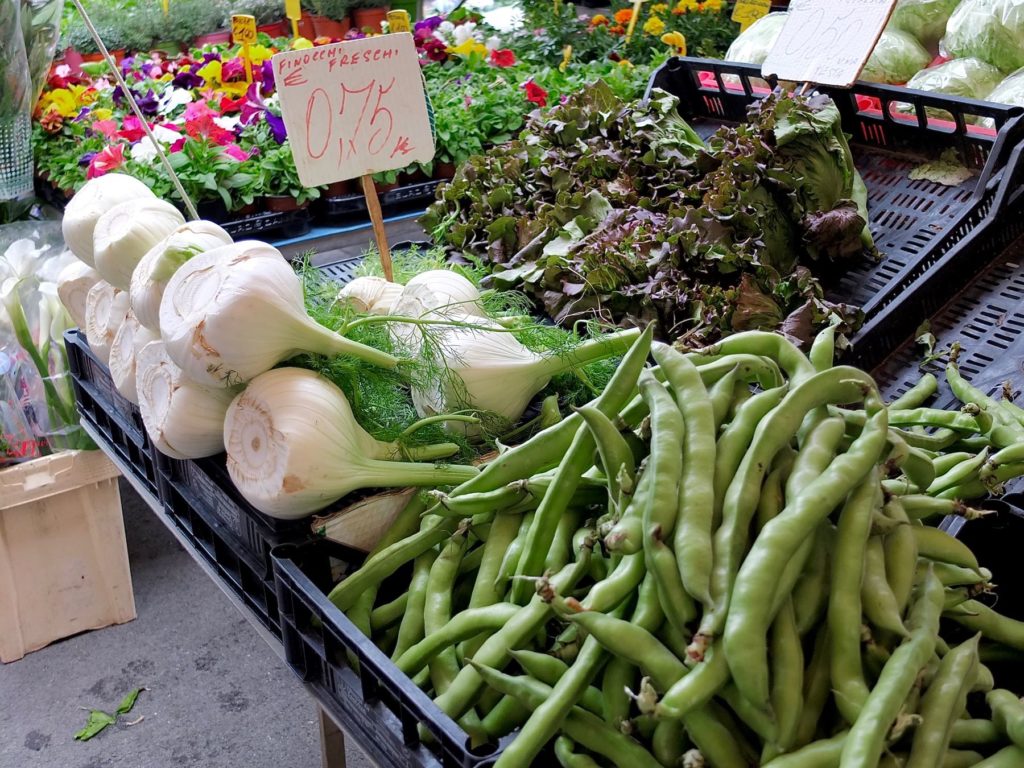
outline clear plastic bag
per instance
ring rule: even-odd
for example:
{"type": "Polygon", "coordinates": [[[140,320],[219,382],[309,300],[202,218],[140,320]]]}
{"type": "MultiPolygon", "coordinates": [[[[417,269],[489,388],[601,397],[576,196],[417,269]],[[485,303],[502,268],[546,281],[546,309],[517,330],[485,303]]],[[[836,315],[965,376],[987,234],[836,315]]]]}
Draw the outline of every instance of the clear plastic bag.
{"type": "Polygon", "coordinates": [[[21,23],[31,85],[32,105],[38,100],[48,75],[60,37],[60,26],[65,0],[21,0],[21,23]]]}
{"type": "Polygon", "coordinates": [[[782,30],[788,16],[786,12],[770,13],[755,22],[736,38],[730,46],[725,56],[725,60],[729,61],[756,64],[761,64],[770,52],[782,30]]]}
{"type": "Polygon", "coordinates": [[[33,167],[31,147],[31,128],[32,88],[20,18],[20,0],[0,0],[0,201],[15,199],[31,194],[33,187],[33,167]]]}
{"type": "Polygon", "coordinates": [[[924,46],[933,53],[937,50],[939,41],[945,33],[949,18],[961,0],[898,0],[895,7],[888,26],[889,29],[898,30],[912,34],[924,46]]]}
{"type": "Polygon", "coordinates": [[[1003,78],[1002,73],[990,64],[975,58],[964,58],[947,62],[936,67],[921,71],[907,82],[907,87],[911,89],[940,92],[962,97],[985,100],[1003,78]]]}
{"type": "Polygon", "coordinates": [[[880,83],[895,84],[905,83],[930,63],[933,58],[916,38],[909,33],[898,30],[886,29],[882,34],[860,76],[861,80],[880,83]]]}
{"type": "Polygon", "coordinates": [[[1012,72],[1024,66],[1024,0],[963,0],[950,17],[940,48],[944,55],[957,58],[974,57],[982,60],[1006,73],[1012,72]]]}

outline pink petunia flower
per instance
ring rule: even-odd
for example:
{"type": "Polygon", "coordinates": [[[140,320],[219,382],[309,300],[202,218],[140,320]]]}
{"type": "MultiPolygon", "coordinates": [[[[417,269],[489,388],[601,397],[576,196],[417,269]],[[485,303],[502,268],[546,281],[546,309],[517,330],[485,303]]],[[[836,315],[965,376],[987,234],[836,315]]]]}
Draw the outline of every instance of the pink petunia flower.
{"type": "Polygon", "coordinates": [[[115,144],[117,145],[108,146],[98,153],[93,158],[90,162],[87,172],[87,179],[93,179],[120,168],[125,162],[123,144],[115,144]]]}

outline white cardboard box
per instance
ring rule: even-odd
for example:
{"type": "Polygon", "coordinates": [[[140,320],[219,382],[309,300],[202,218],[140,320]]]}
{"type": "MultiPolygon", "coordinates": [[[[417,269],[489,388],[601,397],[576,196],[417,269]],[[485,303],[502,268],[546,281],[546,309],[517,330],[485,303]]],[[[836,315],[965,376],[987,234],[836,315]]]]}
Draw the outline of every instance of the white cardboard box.
{"type": "Polygon", "coordinates": [[[0,662],[12,662],[61,638],[89,630],[130,621],[136,616],[117,478],[120,472],[101,451],[66,451],[0,470],[0,662]]]}

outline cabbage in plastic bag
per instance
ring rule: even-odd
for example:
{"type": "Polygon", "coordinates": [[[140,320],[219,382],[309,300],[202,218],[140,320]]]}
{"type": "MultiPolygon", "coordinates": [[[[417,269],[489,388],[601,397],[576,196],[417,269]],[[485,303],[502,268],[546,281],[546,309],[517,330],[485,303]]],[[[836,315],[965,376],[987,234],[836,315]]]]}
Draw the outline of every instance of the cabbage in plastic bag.
{"type": "Polygon", "coordinates": [[[919,42],[931,51],[935,51],[939,41],[945,33],[948,19],[959,4],[961,0],[898,0],[887,28],[907,32],[915,36],[919,42]]]}
{"type": "MultiPolygon", "coordinates": [[[[1024,67],[1007,77],[985,98],[989,101],[1007,105],[1024,107],[1024,67]]],[[[984,127],[995,128],[995,121],[989,117],[980,122],[984,127]]]]}
{"type": "Polygon", "coordinates": [[[950,61],[936,67],[921,71],[907,82],[907,87],[911,89],[940,92],[962,97],[985,100],[1003,78],[1002,72],[978,58],[965,58],[950,61]]]}
{"type": "Polygon", "coordinates": [[[976,57],[1006,72],[1012,72],[1024,66],[1024,0],[963,0],[951,16],[947,24],[946,34],[941,43],[941,49],[947,55],[959,58],[976,57]]]}
{"type": "Polygon", "coordinates": [[[787,11],[769,14],[757,20],[734,40],[730,46],[724,58],[728,61],[756,64],[762,64],[773,47],[781,32],[788,16],[787,11]]]}
{"type": "Polygon", "coordinates": [[[860,79],[871,82],[894,84],[901,84],[906,82],[930,63],[933,58],[916,38],[904,31],[886,29],[882,34],[861,74],[860,79]]]}

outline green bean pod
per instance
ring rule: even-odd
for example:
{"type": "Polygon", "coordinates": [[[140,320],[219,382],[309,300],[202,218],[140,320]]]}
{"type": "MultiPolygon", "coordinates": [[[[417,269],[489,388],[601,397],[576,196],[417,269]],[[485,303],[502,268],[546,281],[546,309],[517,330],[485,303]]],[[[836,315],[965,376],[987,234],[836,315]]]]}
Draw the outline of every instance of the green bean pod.
{"type": "Polygon", "coordinates": [[[932,373],[925,373],[915,384],[902,395],[888,405],[890,409],[904,409],[920,407],[938,391],[938,380],[932,373]]]}
{"type": "Polygon", "coordinates": [[[412,677],[435,656],[456,643],[482,633],[494,632],[506,624],[518,611],[520,606],[510,603],[496,603],[491,605],[468,609],[457,614],[448,622],[402,653],[395,661],[396,666],[404,673],[412,677]]]}
{"type": "Polygon", "coordinates": [[[920,671],[930,660],[934,653],[943,593],[941,583],[930,572],[921,586],[910,616],[911,636],[896,649],[851,729],[842,750],[840,764],[844,768],[876,768],[882,754],[889,729],[914,685],[920,671]]]}
{"type": "Polygon", "coordinates": [[[976,571],[980,568],[976,558],[967,546],[949,534],[939,529],[926,526],[913,526],[912,530],[917,542],[919,556],[933,560],[972,569],[976,571]]]}
{"type": "Polygon", "coordinates": [[[994,689],[986,694],[986,701],[993,714],[993,722],[997,728],[1019,747],[1024,748],[1024,705],[1016,694],[1004,689],[994,689]]]}
{"type": "MultiPolygon", "coordinates": [[[[554,686],[571,668],[563,661],[547,654],[524,650],[511,651],[511,656],[522,668],[526,674],[547,685],[554,686]]],[[[600,690],[588,685],[581,696],[578,703],[582,708],[604,718],[604,706],[600,690]]]]}
{"type": "MultiPolygon", "coordinates": [[[[898,616],[902,617],[909,603],[915,580],[918,557],[916,538],[907,523],[897,527],[884,538],[883,545],[884,568],[889,588],[893,595],[898,616]]],[[[910,522],[899,500],[893,499],[884,507],[890,516],[905,523],[910,522]]]]}
{"type": "Polygon", "coordinates": [[[712,531],[715,500],[714,471],[716,460],[716,417],[713,404],[697,370],[690,361],[669,347],[654,344],[653,355],[663,369],[684,423],[682,476],[678,486],[678,517],[674,534],[673,545],[681,580],[688,594],[706,606],[711,605],[710,578],[712,563],[712,531]]]}
{"type": "Polygon", "coordinates": [[[984,465],[988,457],[988,449],[984,449],[977,456],[959,463],[954,466],[946,473],[936,478],[927,488],[927,494],[934,495],[940,493],[946,489],[960,485],[975,477],[984,465]]]}
{"type": "Polygon", "coordinates": [[[575,411],[582,416],[595,441],[604,471],[610,500],[617,508],[624,500],[622,481],[626,480],[631,489],[636,475],[636,465],[632,451],[622,434],[608,416],[592,406],[583,406],[575,411]]]}
{"type": "Polygon", "coordinates": [[[771,625],[770,638],[771,664],[771,705],[776,717],[777,726],[775,739],[766,746],[761,758],[765,761],[791,750],[795,744],[803,710],[804,662],[801,640],[796,623],[795,613],[791,600],[780,609],[771,625]]]}
{"type": "Polygon", "coordinates": [[[763,764],[763,768],[835,768],[839,763],[839,759],[848,738],[848,731],[843,731],[829,738],[812,742],[791,753],[779,756],[763,764]]]}
{"type": "Polygon", "coordinates": [[[901,620],[901,609],[887,578],[883,542],[879,536],[871,536],[868,541],[865,552],[864,574],[861,587],[861,598],[864,614],[875,627],[895,634],[901,637],[906,637],[908,633],[901,620]]]}
{"type": "MultiPolygon", "coordinates": [[[[464,533],[458,533],[448,541],[432,565],[426,585],[426,599],[424,607],[424,634],[427,639],[431,634],[441,631],[452,619],[452,596],[459,565],[468,545],[468,536],[464,533]]],[[[448,687],[459,671],[459,664],[452,644],[445,644],[440,652],[432,657],[429,662],[431,682],[436,693],[443,693],[448,687]]]]}
{"type": "MultiPolygon", "coordinates": [[[[683,719],[683,724],[692,743],[696,745],[705,761],[704,765],[712,766],[716,768],[749,768],[751,763],[732,731],[725,722],[715,707],[705,706],[690,711],[683,719]]],[[[683,766],[687,765],[684,754],[683,766]]]]}
{"type": "Polygon", "coordinates": [[[836,330],[835,325],[829,325],[817,333],[809,350],[808,357],[816,372],[821,372],[829,369],[834,366],[835,346],[835,336],[836,330]]]}
{"type": "Polygon", "coordinates": [[[657,761],[664,767],[677,766],[688,746],[688,741],[684,727],[681,722],[673,720],[662,720],[657,723],[651,738],[651,751],[657,761]]]}
{"type": "Polygon", "coordinates": [[[404,616],[401,621],[395,647],[391,655],[392,660],[398,659],[404,652],[424,638],[423,613],[426,597],[426,586],[432,564],[436,556],[435,551],[429,551],[415,558],[412,574],[409,585],[409,598],[404,616]]]}
{"type": "Polygon", "coordinates": [[[978,747],[986,747],[1004,742],[1004,735],[993,721],[981,719],[962,719],[952,723],[950,737],[950,745],[955,748],[978,747]]]}
{"type": "Polygon", "coordinates": [[[830,646],[828,624],[823,624],[817,632],[811,658],[804,675],[803,708],[793,747],[799,749],[812,742],[821,720],[822,713],[831,693],[830,676],[830,646]]]}
{"type": "Polygon", "coordinates": [[[605,714],[605,721],[616,727],[622,722],[628,719],[631,703],[627,690],[633,686],[636,678],[634,665],[619,656],[611,660],[605,668],[601,683],[601,689],[605,714]]]}
{"type": "Polygon", "coordinates": [[[793,591],[792,598],[798,634],[802,637],[816,626],[827,610],[830,579],[830,563],[835,547],[836,529],[826,521],[816,529],[811,555],[806,564],[803,572],[793,591]]]}
{"type": "Polygon", "coordinates": [[[655,714],[659,717],[683,718],[708,702],[729,680],[729,665],[720,648],[716,645],[707,650],[703,661],[697,664],[691,671],[680,678],[668,689],[655,708],[655,714]]]}
{"type": "Polygon", "coordinates": [[[939,764],[949,747],[952,725],[966,709],[966,699],[977,671],[980,634],[952,650],[942,659],[935,677],[929,685],[922,700],[921,711],[922,721],[915,731],[907,768],[930,768],[939,764]]]}
{"type": "Polygon", "coordinates": [[[739,368],[735,368],[708,390],[709,404],[711,408],[715,435],[724,422],[732,403],[736,386],[742,383],[739,368]]]}
{"type": "Polygon", "coordinates": [[[1004,748],[983,760],[974,764],[972,768],[1020,768],[1024,763],[1024,748],[1014,744],[1004,748]]]}
{"type": "Polygon", "coordinates": [[[574,744],[572,740],[564,736],[560,736],[555,740],[554,749],[555,756],[561,768],[599,768],[599,764],[587,755],[574,752],[574,744]]]}

